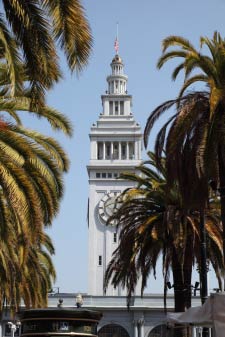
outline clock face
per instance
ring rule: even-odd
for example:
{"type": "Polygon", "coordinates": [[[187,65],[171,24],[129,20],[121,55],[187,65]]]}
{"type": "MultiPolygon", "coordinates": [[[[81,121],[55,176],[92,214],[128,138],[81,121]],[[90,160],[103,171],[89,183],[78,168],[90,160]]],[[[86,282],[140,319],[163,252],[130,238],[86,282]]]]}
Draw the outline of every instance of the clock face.
{"type": "MultiPolygon", "coordinates": [[[[104,197],[100,200],[99,205],[99,213],[100,219],[104,221],[105,222],[107,222],[108,218],[114,214],[119,208],[121,204],[118,200],[117,202],[118,195],[115,191],[115,193],[111,192],[113,193],[108,193],[104,195],[104,197]]],[[[116,226],[116,223],[115,224],[116,226]]]]}

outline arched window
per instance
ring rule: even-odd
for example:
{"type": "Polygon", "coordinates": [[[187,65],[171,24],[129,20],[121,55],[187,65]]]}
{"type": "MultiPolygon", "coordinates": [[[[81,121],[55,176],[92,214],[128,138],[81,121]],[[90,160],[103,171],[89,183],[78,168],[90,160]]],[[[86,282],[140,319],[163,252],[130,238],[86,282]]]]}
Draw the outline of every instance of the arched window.
{"type": "Polygon", "coordinates": [[[100,337],[129,337],[129,335],[127,331],[121,326],[116,324],[108,324],[110,325],[106,325],[99,330],[98,335],[100,337]]]}
{"type": "Polygon", "coordinates": [[[172,328],[168,328],[165,324],[163,325],[159,325],[153,328],[148,335],[148,337],[173,337],[174,335],[174,329],[172,328]]]}

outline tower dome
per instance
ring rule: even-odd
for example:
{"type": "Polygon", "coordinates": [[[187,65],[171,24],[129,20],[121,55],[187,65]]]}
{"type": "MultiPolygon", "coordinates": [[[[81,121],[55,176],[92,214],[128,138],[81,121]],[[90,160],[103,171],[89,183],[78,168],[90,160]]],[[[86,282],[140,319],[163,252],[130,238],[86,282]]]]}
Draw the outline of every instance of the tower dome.
{"type": "Polygon", "coordinates": [[[123,62],[121,57],[120,57],[117,53],[114,58],[112,60],[112,64],[115,63],[119,63],[123,65],[123,62]]]}
{"type": "Polygon", "coordinates": [[[127,77],[128,76],[124,75],[124,65],[121,57],[117,54],[116,54],[112,60],[111,64],[110,65],[112,70],[111,75],[107,77],[108,85],[108,93],[111,94],[117,94],[115,95],[122,94],[122,95],[126,94],[127,77]]]}

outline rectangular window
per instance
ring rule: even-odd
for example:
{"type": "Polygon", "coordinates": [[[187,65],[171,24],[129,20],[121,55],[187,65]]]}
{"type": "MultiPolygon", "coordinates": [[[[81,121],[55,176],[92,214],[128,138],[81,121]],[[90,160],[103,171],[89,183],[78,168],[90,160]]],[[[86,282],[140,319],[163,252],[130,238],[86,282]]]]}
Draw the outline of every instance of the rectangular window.
{"type": "Polygon", "coordinates": [[[127,157],[127,152],[126,154],[127,150],[126,147],[126,143],[122,142],[124,143],[121,143],[121,159],[125,160],[127,157]]]}
{"type": "Polygon", "coordinates": [[[115,102],[115,115],[118,115],[119,110],[119,106],[118,103],[120,102],[115,102]]]}
{"type": "Polygon", "coordinates": [[[96,178],[100,178],[100,173],[96,173],[96,178]]]}
{"type": "Polygon", "coordinates": [[[97,145],[97,157],[99,160],[103,159],[103,143],[102,142],[98,142],[97,145]]]}
{"type": "Polygon", "coordinates": [[[113,159],[119,159],[119,143],[118,142],[114,142],[113,145],[113,159]]]}
{"type": "Polygon", "coordinates": [[[122,101],[120,101],[120,115],[124,115],[124,102],[122,101]]]}
{"type": "Polygon", "coordinates": [[[108,173],[108,178],[112,178],[112,173],[108,173]]]}
{"type": "Polygon", "coordinates": [[[106,159],[111,159],[111,143],[107,142],[106,145],[106,159]]]}
{"type": "Polygon", "coordinates": [[[113,242],[116,243],[117,241],[117,233],[113,233],[113,242]]]}
{"type": "Polygon", "coordinates": [[[98,265],[101,266],[102,266],[102,256],[100,254],[98,257],[98,265]]]}
{"type": "Polygon", "coordinates": [[[129,159],[134,159],[134,142],[130,142],[129,145],[129,159]]]}
{"type": "Polygon", "coordinates": [[[111,100],[109,103],[109,115],[113,115],[113,103],[111,100]]]}
{"type": "Polygon", "coordinates": [[[106,173],[102,173],[102,178],[106,178],[106,173]]]}
{"type": "Polygon", "coordinates": [[[118,174],[116,173],[114,173],[114,178],[117,178],[118,176],[118,174]]]}

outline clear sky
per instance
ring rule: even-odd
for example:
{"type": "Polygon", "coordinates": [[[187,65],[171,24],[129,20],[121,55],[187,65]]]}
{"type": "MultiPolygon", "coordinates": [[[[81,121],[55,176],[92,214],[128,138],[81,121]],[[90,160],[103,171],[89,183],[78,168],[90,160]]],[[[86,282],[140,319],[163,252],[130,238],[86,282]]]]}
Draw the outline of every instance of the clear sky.
{"type": "MultiPolygon", "coordinates": [[[[64,72],[64,78],[48,95],[49,104],[66,114],[71,120],[74,126],[74,135],[72,139],[67,139],[58,132],[55,136],[63,145],[71,160],[70,172],[65,176],[65,193],[60,212],[49,232],[53,240],[56,250],[54,261],[57,272],[57,280],[55,285],[60,288],[60,292],[87,292],[87,265],[88,235],[87,220],[88,178],[86,168],[90,155],[88,134],[91,126],[98,118],[101,111],[101,96],[107,88],[106,77],[110,72],[110,63],[115,53],[113,48],[116,31],[116,23],[119,22],[119,53],[125,64],[125,72],[128,76],[128,92],[133,95],[133,111],[135,118],[143,128],[150,112],[158,105],[167,99],[176,97],[182,80],[181,75],[176,83],[171,81],[171,71],[176,63],[168,63],[160,72],[156,68],[156,63],[161,53],[161,40],[169,35],[181,35],[189,39],[197,46],[200,35],[212,37],[214,31],[217,30],[225,37],[225,0],[156,0],[84,0],[83,4],[92,29],[94,41],[93,52],[88,66],[78,78],[70,73],[63,58],[62,65],[64,72]]],[[[161,273],[159,272],[157,282],[150,282],[147,292],[162,292],[161,273]]],[[[49,132],[46,126],[41,123],[43,133],[49,132]]],[[[210,284],[210,289],[216,285],[212,280],[210,284]]]]}

